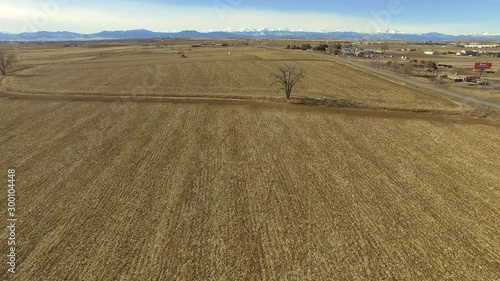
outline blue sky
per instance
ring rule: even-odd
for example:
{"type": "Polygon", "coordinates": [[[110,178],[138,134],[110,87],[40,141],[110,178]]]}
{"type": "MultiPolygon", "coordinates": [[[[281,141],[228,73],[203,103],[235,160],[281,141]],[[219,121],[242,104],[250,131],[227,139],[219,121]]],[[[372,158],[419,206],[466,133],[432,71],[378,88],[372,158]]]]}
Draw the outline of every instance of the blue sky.
{"type": "Polygon", "coordinates": [[[256,0],[192,0],[188,1],[174,0],[114,0],[108,1],[86,0],[0,0],[0,32],[15,32],[47,30],[53,31],[62,30],[89,33],[105,30],[146,29],[157,31],[175,31],[194,29],[202,31],[256,29],[268,28],[273,29],[288,29],[322,31],[347,30],[363,32],[376,32],[388,29],[414,33],[439,32],[454,34],[487,33],[496,34],[500,33],[500,22],[497,18],[500,13],[499,0],[483,0],[475,2],[435,0],[354,0],[321,1],[313,0],[276,0],[272,1],[256,0]]]}

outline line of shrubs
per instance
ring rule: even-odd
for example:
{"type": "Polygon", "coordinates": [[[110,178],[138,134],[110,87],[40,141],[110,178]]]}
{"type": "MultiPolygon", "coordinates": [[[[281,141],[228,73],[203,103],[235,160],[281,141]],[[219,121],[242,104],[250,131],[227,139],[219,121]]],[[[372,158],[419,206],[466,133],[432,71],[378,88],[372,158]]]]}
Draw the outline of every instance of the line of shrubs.
{"type": "MultiPolygon", "coordinates": [[[[286,49],[292,49],[309,50],[311,49],[315,51],[328,51],[326,50],[330,47],[329,46],[328,44],[320,44],[314,47],[309,44],[303,44],[299,46],[300,45],[292,45],[290,44],[286,46],[286,49]]],[[[340,44],[335,44],[334,48],[338,50],[342,49],[342,45],[340,44]]]]}

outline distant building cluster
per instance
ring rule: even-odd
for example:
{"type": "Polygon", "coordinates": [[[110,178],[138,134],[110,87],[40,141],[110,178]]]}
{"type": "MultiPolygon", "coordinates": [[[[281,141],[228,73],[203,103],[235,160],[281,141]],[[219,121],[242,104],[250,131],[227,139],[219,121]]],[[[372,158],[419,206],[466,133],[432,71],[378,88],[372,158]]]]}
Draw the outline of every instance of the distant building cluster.
{"type": "Polygon", "coordinates": [[[468,43],[470,44],[465,44],[464,47],[467,48],[479,49],[486,48],[499,48],[500,46],[500,44],[491,44],[473,43],[468,43]]]}
{"type": "Polygon", "coordinates": [[[357,48],[346,48],[342,49],[342,55],[345,56],[360,57],[369,58],[373,58],[374,56],[374,54],[381,54],[381,52],[373,50],[365,50],[357,48]]]}
{"type": "Polygon", "coordinates": [[[224,43],[199,43],[191,44],[192,49],[193,48],[212,47],[222,47],[235,46],[233,45],[240,46],[247,46],[250,44],[246,42],[243,43],[241,42],[237,42],[232,44],[224,43]]]}

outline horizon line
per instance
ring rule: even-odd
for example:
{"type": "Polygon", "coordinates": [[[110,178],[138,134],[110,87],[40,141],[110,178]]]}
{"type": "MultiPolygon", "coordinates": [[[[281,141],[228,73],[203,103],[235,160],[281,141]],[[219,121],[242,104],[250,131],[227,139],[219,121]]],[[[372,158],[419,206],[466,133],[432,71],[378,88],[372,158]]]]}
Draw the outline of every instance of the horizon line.
{"type": "Polygon", "coordinates": [[[323,34],[328,33],[336,33],[347,32],[359,34],[383,34],[406,35],[419,35],[436,34],[459,37],[460,36],[500,36],[500,33],[483,32],[479,33],[471,33],[455,34],[439,32],[427,32],[421,33],[400,31],[391,29],[387,29],[383,31],[373,32],[362,32],[354,30],[319,30],[303,29],[281,28],[253,28],[217,30],[200,30],[194,29],[172,30],[162,31],[143,28],[137,28],[135,29],[106,29],[95,32],[85,33],[67,30],[41,30],[29,32],[25,32],[17,33],[0,31],[0,34],[18,35],[23,34],[30,34],[44,32],[49,32],[54,33],[61,32],[65,32],[84,35],[91,35],[106,32],[116,32],[139,31],[146,31],[156,33],[178,33],[190,31],[190,32],[207,33],[205,34],[221,32],[227,33],[246,32],[256,32],[269,31],[274,32],[278,31],[289,32],[302,32],[323,34]]]}

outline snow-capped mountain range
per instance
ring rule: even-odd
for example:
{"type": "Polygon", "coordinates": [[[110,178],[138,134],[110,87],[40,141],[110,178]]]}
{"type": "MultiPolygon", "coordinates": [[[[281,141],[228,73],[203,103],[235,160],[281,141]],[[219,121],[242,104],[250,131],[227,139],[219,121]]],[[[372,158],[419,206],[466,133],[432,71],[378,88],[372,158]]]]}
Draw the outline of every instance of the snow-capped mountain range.
{"type": "Polygon", "coordinates": [[[211,38],[215,39],[228,38],[248,38],[271,39],[285,38],[296,39],[343,39],[358,40],[362,39],[369,40],[395,40],[418,41],[445,41],[468,40],[478,39],[485,40],[500,40],[500,33],[495,34],[491,33],[456,35],[451,35],[433,32],[420,34],[412,33],[406,33],[391,29],[382,30],[376,33],[366,33],[351,31],[322,31],[291,29],[271,29],[263,28],[261,29],[250,29],[219,31],[209,31],[201,32],[194,30],[187,30],[176,32],[157,32],[141,29],[137,30],[115,31],[103,31],[98,33],[86,34],[64,31],[51,32],[51,31],[28,32],[16,34],[0,32],[0,41],[64,41],[87,40],[138,39],[165,38],[211,38]]]}

